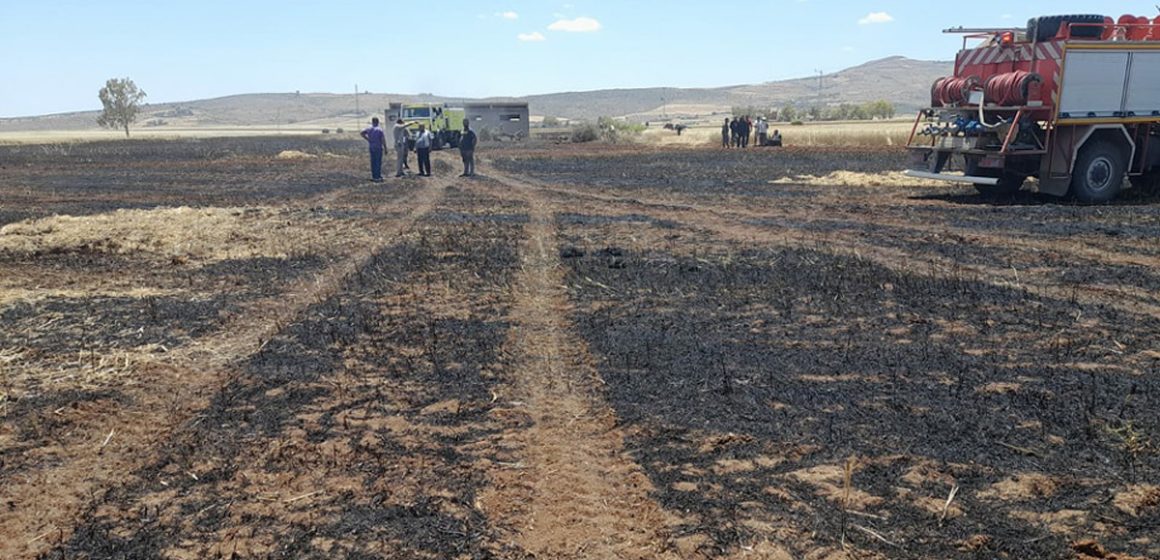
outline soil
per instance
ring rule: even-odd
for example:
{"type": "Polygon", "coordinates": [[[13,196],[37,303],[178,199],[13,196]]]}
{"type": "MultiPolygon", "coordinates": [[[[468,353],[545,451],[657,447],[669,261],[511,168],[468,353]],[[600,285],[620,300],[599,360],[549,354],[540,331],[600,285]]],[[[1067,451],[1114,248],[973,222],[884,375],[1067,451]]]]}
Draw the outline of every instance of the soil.
{"type": "Polygon", "coordinates": [[[0,490],[0,558],[505,558],[864,558],[1160,558],[1160,351],[1160,249],[1150,241],[1160,229],[1160,201],[1133,192],[1115,204],[1086,207],[1027,194],[988,199],[965,189],[899,180],[904,157],[892,148],[735,151],[614,146],[497,146],[482,150],[481,177],[456,178],[456,154],[436,153],[436,177],[366,181],[365,146],[350,140],[281,137],[0,147],[0,490]]]}

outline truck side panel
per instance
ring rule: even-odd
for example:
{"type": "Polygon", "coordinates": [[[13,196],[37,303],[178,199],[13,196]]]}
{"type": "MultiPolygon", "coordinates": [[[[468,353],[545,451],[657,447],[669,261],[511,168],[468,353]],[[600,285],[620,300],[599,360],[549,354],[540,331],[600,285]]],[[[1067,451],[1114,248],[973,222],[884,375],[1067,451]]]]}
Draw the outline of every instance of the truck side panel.
{"type": "Polygon", "coordinates": [[[1160,116],[1160,51],[1146,51],[1132,53],[1130,77],[1128,82],[1125,105],[1124,109],[1131,115],[1148,116],[1160,116]]]}
{"type": "Polygon", "coordinates": [[[1066,54],[1060,105],[1060,116],[1076,118],[1111,117],[1118,116],[1123,110],[1125,89],[1127,78],[1130,53],[1126,52],[1092,51],[1077,51],[1066,54]]]}

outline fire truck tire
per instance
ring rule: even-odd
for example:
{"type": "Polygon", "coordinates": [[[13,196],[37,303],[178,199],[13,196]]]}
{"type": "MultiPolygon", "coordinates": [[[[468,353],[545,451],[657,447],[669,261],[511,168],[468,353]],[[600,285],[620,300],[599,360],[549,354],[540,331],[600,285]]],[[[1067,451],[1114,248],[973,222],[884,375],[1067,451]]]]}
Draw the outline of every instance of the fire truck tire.
{"type": "Polygon", "coordinates": [[[1072,29],[1072,36],[1076,38],[1099,38],[1103,31],[1104,15],[1098,15],[1086,14],[1084,15],[1068,15],[1046,16],[1029,19],[1027,26],[1027,32],[1029,39],[1038,42],[1049,41],[1058,34],[1060,28],[1065,22],[1073,24],[1094,24],[1090,26],[1076,27],[1072,29]]]}
{"type": "Polygon", "coordinates": [[[1070,194],[1077,200],[1084,203],[1103,203],[1114,199],[1121,190],[1126,167],[1126,159],[1123,149],[1115,143],[1105,140],[1092,140],[1081,149],[1073,170],[1070,194]]]}

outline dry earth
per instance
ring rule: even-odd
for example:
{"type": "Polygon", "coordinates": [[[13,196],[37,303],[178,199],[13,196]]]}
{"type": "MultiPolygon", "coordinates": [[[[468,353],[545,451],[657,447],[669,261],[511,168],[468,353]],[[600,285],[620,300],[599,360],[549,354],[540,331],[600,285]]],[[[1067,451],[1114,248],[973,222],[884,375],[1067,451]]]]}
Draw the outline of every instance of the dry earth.
{"type": "Polygon", "coordinates": [[[350,140],[282,137],[0,147],[0,529],[2,558],[964,558],[1160,558],[1159,350],[1160,205],[1132,193],[1114,206],[1085,207],[1024,195],[995,201],[955,188],[911,182],[892,173],[902,158],[890,148],[827,148],[756,151],[616,146],[492,148],[478,178],[456,178],[453,154],[437,154],[435,178],[365,182],[363,147],[350,140]]]}

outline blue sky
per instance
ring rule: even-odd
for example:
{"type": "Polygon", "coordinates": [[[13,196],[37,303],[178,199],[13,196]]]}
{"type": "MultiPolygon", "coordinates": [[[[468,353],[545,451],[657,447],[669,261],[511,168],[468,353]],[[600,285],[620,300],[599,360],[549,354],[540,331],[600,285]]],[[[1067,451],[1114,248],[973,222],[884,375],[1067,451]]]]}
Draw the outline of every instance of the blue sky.
{"type": "MultiPolygon", "coordinates": [[[[929,60],[950,60],[961,40],[939,33],[945,27],[1019,25],[1032,15],[1108,11],[1108,1],[982,0],[956,5],[900,0],[841,1],[827,0],[561,0],[342,0],[310,2],[291,0],[137,0],[0,0],[0,118],[99,109],[97,90],[111,77],[130,77],[148,93],[148,103],[172,102],[257,92],[353,92],[356,83],[364,91],[475,97],[634,87],[701,87],[763,82],[830,72],[894,54],[929,60]]],[[[1156,15],[1155,2],[1116,2],[1114,14],[1156,15]]]]}

